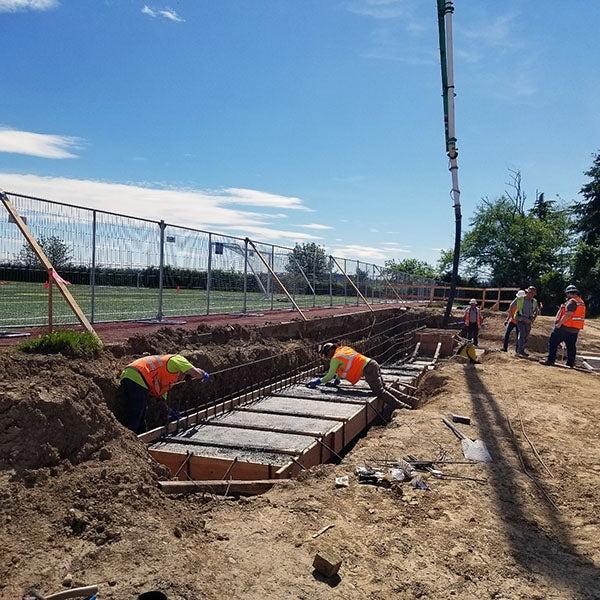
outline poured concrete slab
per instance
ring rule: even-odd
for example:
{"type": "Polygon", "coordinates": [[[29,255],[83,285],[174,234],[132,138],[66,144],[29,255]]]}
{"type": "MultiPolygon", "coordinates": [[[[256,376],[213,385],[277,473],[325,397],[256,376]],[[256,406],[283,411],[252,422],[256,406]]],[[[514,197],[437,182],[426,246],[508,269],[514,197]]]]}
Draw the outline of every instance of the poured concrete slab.
{"type": "Polygon", "coordinates": [[[198,425],[182,433],[172,436],[170,441],[181,440],[181,443],[189,442],[202,444],[206,446],[214,445],[239,448],[250,448],[258,450],[272,450],[294,454],[299,454],[314,441],[311,437],[299,435],[269,431],[231,428],[208,425],[198,425]]]}
{"type": "Polygon", "coordinates": [[[239,410],[262,411],[271,411],[279,413],[304,416],[334,418],[341,421],[350,418],[363,408],[355,403],[330,402],[326,402],[315,400],[306,400],[289,397],[276,397],[272,396],[240,408],[239,410]]]}
{"type": "Polygon", "coordinates": [[[184,456],[188,453],[201,457],[212,457],[231,461],[237,458],[240,461],[267,465],[282,466],[288,463],[290,459],[288,455],[275,453],[266,451],[258,451],[235,448],[213,447],[209,446],[205,447],[182,444],[171,442],[157,442],[151,446],[151,450],[162,452],[167,452],[184,456]]]}
{"type": "Polygon", "coordinates": [[[348,386],[341,386],[337,389],[333,387],[311,389],[303,386],[288,388],[274,393],[273,396],[278,397],[300,398],[331,400],[351,403],[359,400],[361,404],[365,401],[374,397],[372,393],[365,389],[359,389],[348,386]]]}
{"type": "Polygon", "coordinates": [[[313,435],[322,435],[330,431],[337,424],[330,420],[326,420],[289,415],[279,415],[264,413],[255,413],[238,411],[234,411],[220,416],[210,421],[233,427],[253,427],[263,429],[282,430],[286,430],[298,432],[304,432],[313,435]]]}

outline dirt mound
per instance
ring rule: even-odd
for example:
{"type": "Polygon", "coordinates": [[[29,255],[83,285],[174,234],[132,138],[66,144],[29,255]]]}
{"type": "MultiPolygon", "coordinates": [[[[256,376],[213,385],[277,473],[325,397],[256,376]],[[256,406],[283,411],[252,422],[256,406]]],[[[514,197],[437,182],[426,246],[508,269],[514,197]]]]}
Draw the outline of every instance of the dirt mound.
{"type": "Polygon", "coordinates": [[[437,371],[430,371],[424,375],[419,384],[416,394],[418,398],[418,407],[421,407],[437,396],[443,393],[446,389],[448,381],[448,377],[443,372],[437,371]]]}

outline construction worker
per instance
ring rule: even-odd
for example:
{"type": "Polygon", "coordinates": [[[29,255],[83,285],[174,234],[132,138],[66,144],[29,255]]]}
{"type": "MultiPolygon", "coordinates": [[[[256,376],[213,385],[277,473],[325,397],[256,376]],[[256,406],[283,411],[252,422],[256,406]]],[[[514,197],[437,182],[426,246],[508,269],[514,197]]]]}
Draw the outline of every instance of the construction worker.
{"type": "Polygon", "coordinates": [[[469,306],[465,309],[464,318],[464,322],[467,329],[467,339],[473,342],[474,346],[478,346],[478,336],[482,321],[481,312],[477,304],[478,304],[476,299],[470,299],[469,306]]]}
{"type": "MultiPolygon", "coordinates": [[[[509,307],[507,317],[505,323],[505,331],[502,350],[507,353],[510,340],[510,337],[513,330],[517,329],[517,321],[516,317],[517,305],[517,300],[520,298],[525,298],[526,294],[525,290],[519,290],[516,295],[515,299],[511,303],[509,307]]],[[[518,330],[517,332],[517,341],[518,339],[518,330]]]]}
{"type": "Polygon", "coordinates": [[[548,346],[548,357],[542,364],[551,366],[555,364],[557,351],[561,342],[565,343],[567,350],[567,366],[572,368],[575,366],[576,352],[576,345],[579,331],[583,329],[585,321],[586,309],[585,303],[581,297],[577,287],[573,285],[569,285],[565,290],[567,301],[562,304],[557,313],[553,330],[550,336],[548,346]]]}
{"type": "Polygon", "coordinates": [[[538,303],[535,297],[537,291],[534,286],[529,286],[526,290],[525,296],[520,298],[516,298],[516,309],[514,315],[516,322],[518,335],[517,342],[517,356],[522,357],[530,356],[526,350],[527,341],[531,331],[532,325],[539,312],[539,308],[538,303]]]}
{"type": "Polygon", "coordinates": [[[384,382],[381,373],[379,364],[375,360],[365,356],[348,346],[342,346],[332,343],[325,343],[319,349],[319,354],[330,361],[330,366],[328,371],[324,376],[311,379],[307,385],[313,389],[322,384],[326,384],[337,376],[340,379],[345,379],[354,385],[364,376],[373,393],[384,402],[383,418],[386,422],[390,422],[393,411],[397,408],[412,408],[407,404],[398,398],[406,399],[407,395],[387,387],[384,382]]]}
{"type": "Polygon", "coordinates": [[[179,354],[168,354],[147,356],[137,359],[126,366],[120,376],[119,398],[123,415],[123,424],[128,428],[136,433],[142,433],[149,396],[166,400],[168,392],[172,386],[188,377],[206,382],[209,378],[209,374],[201,369],[194,367],[189,361],[179,354]]]}

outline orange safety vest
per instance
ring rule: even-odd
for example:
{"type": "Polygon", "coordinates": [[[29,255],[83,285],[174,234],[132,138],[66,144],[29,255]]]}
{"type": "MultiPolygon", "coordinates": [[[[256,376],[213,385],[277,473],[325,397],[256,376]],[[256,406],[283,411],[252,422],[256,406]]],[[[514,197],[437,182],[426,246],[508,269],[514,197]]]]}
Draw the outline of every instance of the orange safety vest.
{"type": "MultiPolygon", "coordinates": [[[[469,307],[465,310],[464,319],[465,325],[470,325],[470,312],[471,308],[469,307]]],[[[477,326],[480,327],[481,325],[481,314],[479,309],[477,307],[477,326]]]]}
{"type": "Polygon", "coordinates": [[[341,379],[345,379],[352,384],[358,383],[362,376],[363,370],[369,359],[365,356],[361,354],[349,347],[344,346],[336,349],[333,359],[341,361],[342,365],[337,370],[336,374],[341,379]]]}
{"type": "Polygon", "coordinates": [[[151,395],[157,397],[163,397],[174,383],[178,381],[179,373],[172,373],[167,369],[167,365],[170,358],[174,356],[172,353],[168,355],[156,355],[143,357],[132,362],[127,366],[136,369],[145,381],[151,395]]]}
{"type": "MultiPolygon", "coordinates": [[[[586,313],[586,307],[582,298],[578,296],[571,299],[576,302],[577,306],[570,318],[563,323],[563,326],[573,328],[580,330],[584,328],[584,325],[586,313]]],[[[567,305],[571,300],[570,300],[560,306],[560,308],[556,320],[560,320],[565,315],[567,311],[566,309],[567,305]]]]}

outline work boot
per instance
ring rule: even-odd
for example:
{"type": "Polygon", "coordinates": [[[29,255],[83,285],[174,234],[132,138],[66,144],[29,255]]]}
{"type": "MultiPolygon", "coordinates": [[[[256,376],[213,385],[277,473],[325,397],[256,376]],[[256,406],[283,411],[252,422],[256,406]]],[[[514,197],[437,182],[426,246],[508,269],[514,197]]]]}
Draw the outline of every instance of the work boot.
{"type": "Polygon", "coordinates": [[[555,366],[555,363],[553,362],[551,362],[546,359],[547,360],[541,360],[539,361],[541,365],[546,366],[555,366]]]}

